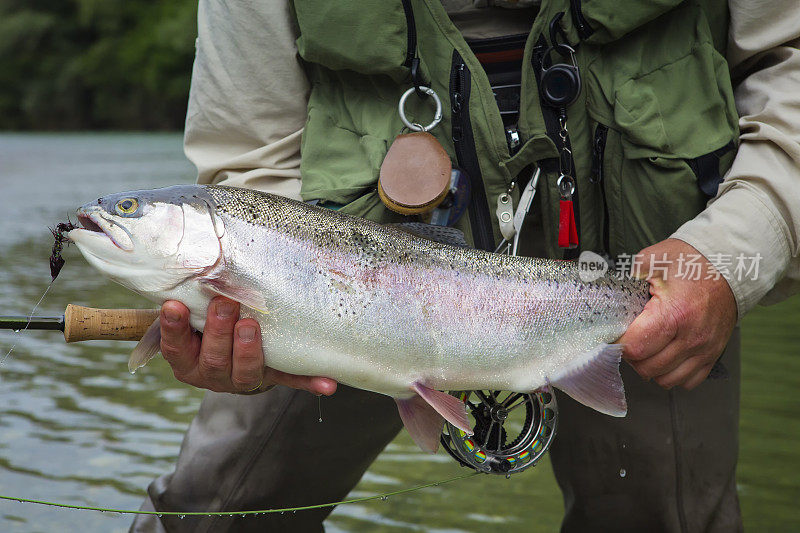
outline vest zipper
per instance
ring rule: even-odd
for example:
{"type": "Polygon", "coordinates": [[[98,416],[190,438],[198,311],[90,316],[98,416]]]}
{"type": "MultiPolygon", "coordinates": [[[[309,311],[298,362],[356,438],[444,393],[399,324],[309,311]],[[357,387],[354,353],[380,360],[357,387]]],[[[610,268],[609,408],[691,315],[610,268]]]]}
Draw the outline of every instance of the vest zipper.
{"type": "Polygon", "coordinates": [[[609,218],[609,213],[605,190],[605,184],[603,183],[604,173],[603,164],[604,166],[605,150],[608,132],[608,127],[602,124],[598,124],[595,129],[592,146],[592,160],[590,182],[599,185],[603,204],[603,244],[605,253],[610,253],[609,218]]]}
{"type": "Polygon", "coordinates": [[[495,246],[492,226],[485,187],[483,181],[476,150],[469,112],[469,105],[471,74],[459,52],[454,50],[451,70],[450,93],[452,116],[452,138],[459,167],[466,172],[470,180],[471,186],[471,193],[468,207],[470,224],[475,247],[487,251],[493,251],[495,246]]]}
{"type": "Polygon", "coordinates": [[[415,21],[413,10],[410,0],[401,0],[401,1],[405,15],[407,26],[407,50],[406,59],[404,65],[408,67],[412,66],[412,62],[416,56],[416,51],[417,41],[415,21]]]}
{"type": "Polygon", "coordinates": [[[586,40],[594,33],[594,29],[589,24],[583,15],[582,10],[581,0],[570,0],[570,8],[574,26],[581,40],[586,40]]]}

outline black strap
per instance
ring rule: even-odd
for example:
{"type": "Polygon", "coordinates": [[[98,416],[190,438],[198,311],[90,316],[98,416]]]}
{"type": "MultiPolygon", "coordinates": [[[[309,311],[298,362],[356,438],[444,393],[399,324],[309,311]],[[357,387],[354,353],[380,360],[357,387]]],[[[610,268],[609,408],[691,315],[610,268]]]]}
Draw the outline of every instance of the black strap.
{"type": "Polygon", "coordinates": [[[722,177],[720,173],[720,158],[728,152],[734,149],[735,145],[734,141],[730,141],[729,143],[722,147],[707,154],[688,160],[689,165],[696,177],[699,188],[709,197],[713,197],[717,194],[719,185],[722,181],[722,177]]]}

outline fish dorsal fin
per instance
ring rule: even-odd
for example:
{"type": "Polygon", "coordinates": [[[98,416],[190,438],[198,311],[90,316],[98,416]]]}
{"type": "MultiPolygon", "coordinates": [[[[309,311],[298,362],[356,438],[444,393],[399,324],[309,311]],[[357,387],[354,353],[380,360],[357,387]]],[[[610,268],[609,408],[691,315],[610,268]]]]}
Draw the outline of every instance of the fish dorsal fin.
{"type": "Polygon", "coordinates": [[[418,395],[412,397],[407,399],[395,399],[400,416],[407,430],[414,441],[422,450],[431,453],[437,452],[444,423],[443,417],[418,395]]]}
{"type": "Polygon", "coordinates": [[[551,383],[577,401],[602,413],[617,417],[624,417],[627,413],[627,406],[623,384],[619,369],[622,352],[622,345],[616,344],[601,344],[579,358],[577,364],[567,369],[559,375],[551,378],[551,383]]]}
{"type": "Polygon", "coordinates": [[[416,236],[444,244],[461,247],[469,247],[464,235],[460,230],[451,227],[434,225],[417,222],[407,222],[403,223],[395,223],[386,225],[416,236]]]}
{"type": "Polygon", "coordinates": [[[134,374],[137,369],[145,365],[159,352],[160,348],[161,333],[160,328],[160,318],[156,318],[146,331],[144,335],[131,353],[128,364],[129,371],[134,374]]]}

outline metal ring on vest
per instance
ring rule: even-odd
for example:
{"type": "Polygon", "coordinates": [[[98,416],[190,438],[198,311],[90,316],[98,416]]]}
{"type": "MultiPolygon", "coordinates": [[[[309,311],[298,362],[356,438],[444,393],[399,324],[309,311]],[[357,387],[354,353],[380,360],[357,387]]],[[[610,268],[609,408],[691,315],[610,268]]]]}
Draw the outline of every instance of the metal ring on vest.
{"type": "Polygon", "coordinates": [[[436,111],[432,122],[425,126],[415,123],[410,122],[406,116],[404,108],[406,100],[412,94],[417,89],[413,87],[404,92],[399,101],[398,110],[401,120],[406,127],[413,131],[429,131],[437,125],[438,125],[442,118],[442,104],[440,99],[433,89],[420,85],[419,89],[424,93],[432,97],[436,105],[436,111]]]}

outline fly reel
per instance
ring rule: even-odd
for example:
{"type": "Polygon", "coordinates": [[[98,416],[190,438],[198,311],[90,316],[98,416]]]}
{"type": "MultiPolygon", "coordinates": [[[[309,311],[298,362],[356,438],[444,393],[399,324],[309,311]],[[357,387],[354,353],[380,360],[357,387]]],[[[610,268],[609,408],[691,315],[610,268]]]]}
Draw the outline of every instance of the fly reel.
{"type": "Polygon", "coordinates": [[[502,391],[476,391],[450,392],[463,401],[472,420],[473,435],[469,436],[463,431],[447,422],[441,437],[441,442],[446,451],[462,465],[486,473],[508,475],[522,471],[536,464],[548,449],[555,435],[557,424],[557,403],[551,390],[526,394],[502,391]]]}

